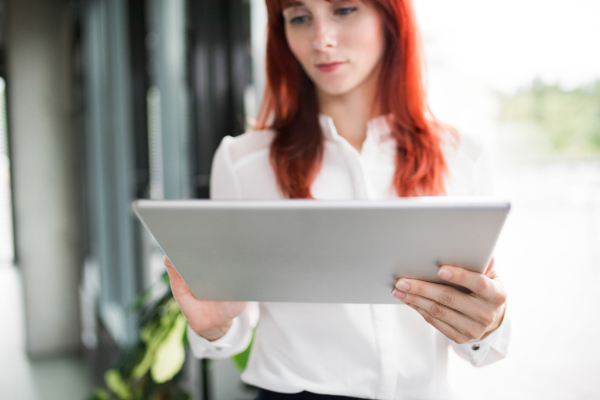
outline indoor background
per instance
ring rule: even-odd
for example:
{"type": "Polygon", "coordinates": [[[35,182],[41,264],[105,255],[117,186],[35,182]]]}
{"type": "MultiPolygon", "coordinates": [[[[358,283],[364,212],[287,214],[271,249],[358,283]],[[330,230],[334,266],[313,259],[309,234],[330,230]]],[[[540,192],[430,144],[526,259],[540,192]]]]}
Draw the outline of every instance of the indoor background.
{"type": "MultiPolygon", "coordinates": [[[[159,280],[163,270],[160,251],[133,217],[129,203],[136,198],[206,198],[211,157],[222,136],[241,134],[253,124],[264,85],[263,64],[266,15],[263,0],[2,0],[0,12],[0,399],[85,399],[104,384],[103,374],[139,337],[139,315],[126,310],[139,293],[159,280]]],[[[451,352],[449,378],[459,399],[513,399],[600,399],[600,323],[598,319],[600,266],[600,54],[597,49],[600,38],[600,2],[593,0],[506,0],[498,3],[473,0],[414,0],[423,36],[427,62],[430,105],[434,114],[460,131],[479,137],[494,149],[494,196],[512,201],[512,210],[497,246],[496,265],[507,290],[513,336],[508,358],[478,370],[451,352]]],[[[239,373],[231,359],[210,363],[187,358],[179,382],[195,399],[214,400],[252,399],[255,391],[239,382],[239,373]]]]}

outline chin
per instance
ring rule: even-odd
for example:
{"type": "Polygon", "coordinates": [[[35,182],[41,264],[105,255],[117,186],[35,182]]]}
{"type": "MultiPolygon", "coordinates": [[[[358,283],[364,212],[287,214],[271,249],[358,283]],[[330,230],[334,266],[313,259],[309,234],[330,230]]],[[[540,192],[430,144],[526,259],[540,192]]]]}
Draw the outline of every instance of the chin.
{"type": "Polygon", "coordinates": [[[353,89],[353,85],[347,84],[330,84],[314,82],[320,91],[330,96],[339,96],[344,95],[348,93],[353,89]]]}

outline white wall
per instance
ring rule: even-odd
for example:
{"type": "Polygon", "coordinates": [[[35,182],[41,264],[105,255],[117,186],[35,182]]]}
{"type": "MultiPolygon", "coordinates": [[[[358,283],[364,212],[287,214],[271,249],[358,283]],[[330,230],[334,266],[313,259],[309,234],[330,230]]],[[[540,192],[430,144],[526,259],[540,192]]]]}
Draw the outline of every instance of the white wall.
{"type": "Polygon", "coordinates": [[[74,351],[79,348],[78,287],[78,270],[82,263],[82,237],[79,195],[81,191],[78,176],[79,165],[77,161],[78,143],[72,126],[72,115],[70,69],[70,52],[71,24],[68,0],[8,0],[7,26],[9,117],[12,158],[16,236],[16,260],[23,277],[26,318],[27,350],[32,357],[74,351]]]}

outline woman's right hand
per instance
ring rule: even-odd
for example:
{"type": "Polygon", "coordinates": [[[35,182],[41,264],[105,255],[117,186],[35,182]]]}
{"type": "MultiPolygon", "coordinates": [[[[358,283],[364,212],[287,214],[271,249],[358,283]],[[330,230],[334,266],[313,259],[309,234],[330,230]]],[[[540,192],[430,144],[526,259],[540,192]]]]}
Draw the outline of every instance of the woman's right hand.
{"type": "Polygon", "coordinates": [[[197,334],[211,341],[217,340],[225,334],[231,326],[233,319],[243,313],[247,305],[247,302],[205,301],[199,300],[195,297],[168,258],[164,255],[163,260],[169,276],[172,293],[189,325],[197,334]]]}

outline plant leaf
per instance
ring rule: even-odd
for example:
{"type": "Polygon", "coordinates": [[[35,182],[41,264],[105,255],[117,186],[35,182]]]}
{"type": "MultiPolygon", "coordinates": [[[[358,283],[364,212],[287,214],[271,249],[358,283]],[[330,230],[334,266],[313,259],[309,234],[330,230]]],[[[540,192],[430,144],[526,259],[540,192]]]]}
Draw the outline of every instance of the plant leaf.
{"type": "Polygon", "coordinates": [[[107,387],[121,399],[127,399],[131,398],[131,390],[127,383],[123,379],[120,373],[117,369],[111,369],[106,372],[104,376],[107,387]]]}
{"type": "Polygon", "coordinates": [[[253,343],[254,337],[254,331],[253,331],[251,340],[248,346],[243,352],[236,355],[231,358],[233,362],[240,371],[244,371],[246,368],[251,348],[253,343]]]}
{"type": "Polygon", "coordinates": [[[170,299],[161,309],[161,314],[159,319],[150,323],[143,328],[140,334],[140,339],[145,345],[145,352],[143,358],[134,368],[132,372],[132,376],[137,379],[142,378],[150,369],[156,357],[156,351],[168,337],[175,327],[178,319],[182,315],[178,305],[174,299],[170,299]]]}
{"type": "Polygon", "coordinates": [[[185,352],[183,342],[183,338],[187,322],[185,318],[182,314],[178,314],[175,324],[164,341],[162,341],[156,350],[155,357],[151,367],[151,373],[153,380],[157,383],[163,383],[173,378],[181,369],[185,360],[185,352]]]}
{"type": "Polygon", "coordinates": [[[88,398],[88,400],[110,400],[112,396],[107,391],[100,389],[95,389],[91,397],[88,398]]]}
{"type": "Polygon", "coordinates": [[[144,356],[140,362],[135,366],[132,372],[132,376],[136,379],[140,379],[147,373],[151,366],[154,355],[154,349],[147,347],[144,356]]]}

